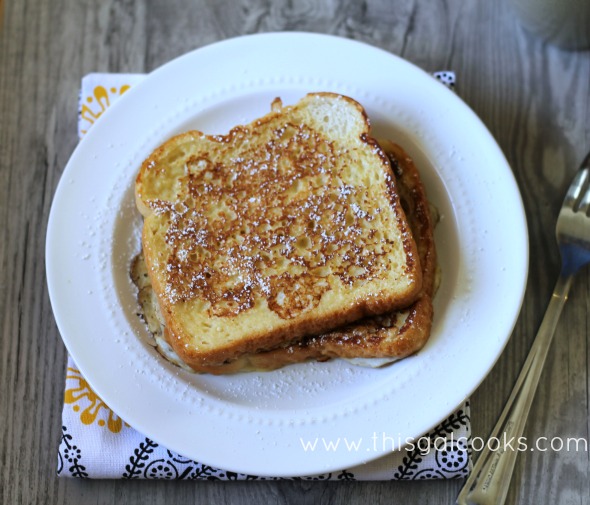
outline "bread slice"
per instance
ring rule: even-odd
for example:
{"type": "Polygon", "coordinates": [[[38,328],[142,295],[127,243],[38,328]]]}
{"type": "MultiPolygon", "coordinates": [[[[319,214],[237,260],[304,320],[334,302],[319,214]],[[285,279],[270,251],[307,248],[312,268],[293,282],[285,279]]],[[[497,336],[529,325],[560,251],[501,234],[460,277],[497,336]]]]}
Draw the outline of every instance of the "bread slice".
{"type": "Polygon", "coordinates": [[[241,356],[293,343],[305,336],[319,334],[368,315],[381,314],[412,303],[420,293],[423,279],[417,249],[400,203],[390,161],[370,134],[369,121],[361,105],[349,98],[330,93],[314,93],[288,108],[276,102],[272,112],[248,125],[235,127],[226,135],[210,136],[194,130],[174,137],[153,152],[142,165],[136,181],[136,203],[144,218],[142,242],[147,270],[165,323],[165,338],[183,362],[197,371],[230,362],[241,356]]]}
{"type": "MultiPolygon", "coordinates": [[[[359,365],[376,366],[403,358],[420,350],[427,341],[430,335],[433,314],[432,299],[438,283],[438,270],[433,232],[437,217],[436,209],[430,207],[418,172],[413,162],[401,147],[390,142],[380,142],[390,159],[397,178],[400,199],[418,248],[423,275],[423,288],[419,299],[407,308],[363,320],[319,337],[305,338],[294,344],[267,351],[242,355],[233,361],[219,366],[203,367],[199,371],[220,374],[253,371],[273,370],[291,364],[312,360],[324,361],[333,358],[343,357],[359,365]]],[[[155,338],[155,345],[164,357],[179,366],[187,368],[163,338],[164,321],[160,313],[143,258],[141,253],[133,263],[131,276],[138,289],[139,313],[146,321],[149,331],[155,338]]]]}

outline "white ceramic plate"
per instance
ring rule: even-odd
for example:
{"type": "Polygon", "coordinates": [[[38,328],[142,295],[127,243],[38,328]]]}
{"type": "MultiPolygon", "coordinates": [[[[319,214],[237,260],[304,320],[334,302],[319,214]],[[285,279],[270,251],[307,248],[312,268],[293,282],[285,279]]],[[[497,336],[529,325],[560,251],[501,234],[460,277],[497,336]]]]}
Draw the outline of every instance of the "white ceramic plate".
{"type": "Polygon", "coordinates": [[[528,266],[527,228],[520,196],[508,164],[485,126],[455,94],[422,70],[384,51],[350,40],[315,34],[283,33],[242,37],[204,47],[166,64],[128,92],[103,115],[76,148],[59,183],[49,218],[46,255],[49,290],[57,324],[69,352],[95,391],[127,422],[146,435],[178,453],[219,468],[248,474],[283,476],[309,475],[347,468],[379,457],[392,449],[388,444],[374,443],[375,436],[402,440],[419,436],[438,423],[476,388],[496,361],[512,331],[522,301],[528,266]],[[443,281],[435,301],[436,312],[432,337],[423,352],[384,369],[359,368],[343,362],[301,364],[270,373],[216,377],[186,373],[165,362],[147,343],[146,332],[135,316],[135,294],[128,276],[129,261],[138,250],[141,220],[134,207],[133,184],[139,165],[150,151],[171,135],[193,127],[209,133],[220,133],[264,114],[277,95],[288,105],[309,91],[334,91],[354,97],[366,107],[376,135],[397,140],[414,158],[423,175],[429,197],[442,213],[436,236],[443,281]],[[361,442],[357,449],[346,446],[351,442],[361,442]],[[324,446],[341,440],[336,449],[324,446]],[[302,444],[316,442],[315,450],[302,444]]]}

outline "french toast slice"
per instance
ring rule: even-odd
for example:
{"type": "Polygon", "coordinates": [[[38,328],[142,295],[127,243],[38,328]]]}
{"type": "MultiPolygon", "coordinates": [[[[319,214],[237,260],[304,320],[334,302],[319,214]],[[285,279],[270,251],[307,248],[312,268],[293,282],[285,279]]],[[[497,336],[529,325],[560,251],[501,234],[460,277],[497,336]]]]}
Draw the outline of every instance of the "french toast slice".
{"type": "Polygon", "coordinates": [[[194,130],[174,137],[155,150],[143,163],[136,180],[136,204],[144,218],[142,244],[147,270],[164,322],[164,338],[183,362],[196,371],[234,361],[241,356],[287,345],[309,335],[317,335],[366,316],[382,314],[412,303],[422,291],[422,273],[418,252],[398,197],[395,178],[388,158],[371,135],[369,121],[363,108],[351,98],[329,93],[313,93],[292,106],[273,105],[273,111],[248,125],[235,127],[226,135],[211,136],[194,130]]]}
{"type": "MultiPolygon", "coordinates": [[[[423,286],[420,298],[408,307],[386,314],[362,320],[318,337],[305,338],[293,344],[266,351],[242,355],[233,361],[219,366],[203,367],[199,371],[215,374],[226,374],[239,372],[272,370],[291,364],[314,360],[322,361],[334,358],[346,358],[357,364],[372,366],[401,359],[420,350],[430,337],[433,313],[432,302],[437,283],[437,266],[436,251],[433,233],[436,219],[436,210],[430,207],[418,171],[410,158],[400,146],[387,141],[379,141],[390,159],[396,176],[401,201],[418,248],[423,275],[423,286]]],[[[138,297],[140,313],[156,341],[156,346],[165,358],[180,366],[184,366],[163,338],[164,321],[160,314],[141,253],[134,261],[131,276],[138,289],[138,297]]]]}

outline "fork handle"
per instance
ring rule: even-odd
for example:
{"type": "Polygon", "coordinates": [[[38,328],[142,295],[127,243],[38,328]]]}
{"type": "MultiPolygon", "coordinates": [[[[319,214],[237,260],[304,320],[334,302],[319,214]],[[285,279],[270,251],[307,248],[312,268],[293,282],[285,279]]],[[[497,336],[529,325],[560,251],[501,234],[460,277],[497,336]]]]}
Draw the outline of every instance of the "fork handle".
{"type": "Polygon", "coordinates": [[[545,314],[527,358],[508,400],[484,448],[457,498],[457,505],[500,505],[505,502],[518,452],[526,450],[522,437],[527,418],[554,333],[571,285],[572,276],[559,276],[545,314]]]}

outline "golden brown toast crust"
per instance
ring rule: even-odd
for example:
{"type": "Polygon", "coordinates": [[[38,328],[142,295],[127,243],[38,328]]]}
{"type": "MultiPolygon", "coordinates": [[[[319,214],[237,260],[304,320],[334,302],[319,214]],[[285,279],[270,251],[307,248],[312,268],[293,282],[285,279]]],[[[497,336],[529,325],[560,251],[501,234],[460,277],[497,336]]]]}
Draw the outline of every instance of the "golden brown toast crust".
{"type": "Polygon", "coordinates": [[[406,306],[417,298],[423,282],[418,253],[397,194],[396,183],[387,157],[369,134],[369,123],[363,108],[349,98],[327,93],[310,94],[296,105],[276,110],[251,124],[234,128],[225,136],[210,136],[193,131],[175,137],[158,148],[143,164],[136,182],[136,203],[145,218],[142,241],[148,271],[165,320],[165,337],[184,362],[197,369],[231,361],[242,355],[286,345],[308,335],[319,334],[347,322],[406,306]],[[346,118],[332,126],[329,111],[341,113],[346,118]],[[320,116],[308,119],[309,109],[320,116]]]}

